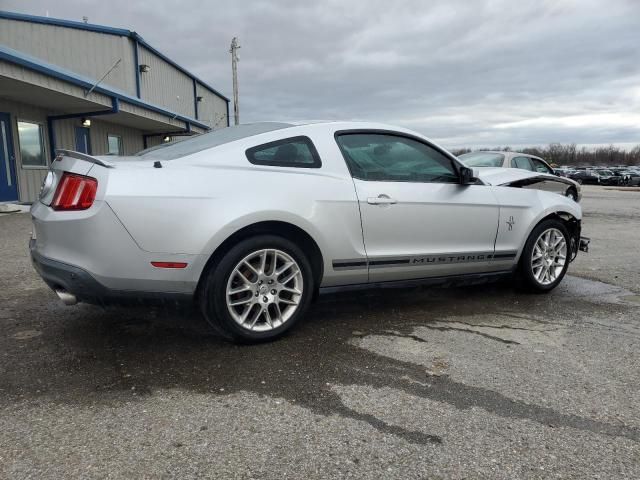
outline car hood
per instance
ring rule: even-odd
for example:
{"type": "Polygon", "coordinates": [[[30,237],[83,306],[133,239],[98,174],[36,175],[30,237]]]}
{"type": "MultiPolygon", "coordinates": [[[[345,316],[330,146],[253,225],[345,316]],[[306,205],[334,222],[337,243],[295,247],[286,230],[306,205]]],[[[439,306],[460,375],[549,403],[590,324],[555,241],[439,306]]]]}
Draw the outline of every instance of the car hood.
{"type": "Polygon", "coordinates": [[[533,178],[540,178],[540,177],[552,179],[557,181],[561,178],[553,175],[514,168],[486,167],[478,167],[473,169],[479,179],[484,183],[490,185],[503,185],[522,180],[533,178]]]}

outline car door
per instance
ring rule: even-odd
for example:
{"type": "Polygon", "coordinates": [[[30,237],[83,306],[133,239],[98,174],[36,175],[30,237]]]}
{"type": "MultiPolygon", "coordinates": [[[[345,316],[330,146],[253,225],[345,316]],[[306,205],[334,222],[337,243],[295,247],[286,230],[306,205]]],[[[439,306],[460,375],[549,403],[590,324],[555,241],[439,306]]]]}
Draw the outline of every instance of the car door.
{"type": "Polygon", "coordinates": [[[392,132],[366,131],[337,132],[336,138],[353,177],[359,204],[369,271],[369,282],[375,282],[452,275],[488,271],[493,268],[492,258],[499,217],[499,206],[490,186],[481,185],[459,185],[458,168],[450,157],[420,139],[392,132]]]}

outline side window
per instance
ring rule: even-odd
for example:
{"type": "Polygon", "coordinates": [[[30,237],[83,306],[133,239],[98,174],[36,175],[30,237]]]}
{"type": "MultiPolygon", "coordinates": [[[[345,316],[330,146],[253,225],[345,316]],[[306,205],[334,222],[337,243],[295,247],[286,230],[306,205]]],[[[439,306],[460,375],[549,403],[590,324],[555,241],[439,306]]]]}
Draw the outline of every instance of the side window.
{"type": "Polygon", "coordinates": [[[451,159],[432,147],[411,138],[390,134],[368,133],[345,133],[337,136],[337,141],[353,177],[364,180],[379,181],[422,182],[458,183],[458,175],[451,159]]]}
{"type": "Polygon", "coordinates": [[[532,171],[534,171],[534,169],[529,158],[527,157],[514,157],[511,161],[511,166],[514,168],[518,168],[527,170],[532,171]]]}
{"type": "Polygon", "coordinates": [[[251,148],[246,151],[246,155],[250,163],[259,165],[306,168],[319,168],[321,165],[321,160],[311,140],[305,136],[299,136],[268,143],[251,148]]]}
{"type": "Polygon", "coordinates": [[[535,159],[531,159],[531,163],[532,162],[536,172],[543,173],[553,174],[553,171],[544,163],[539,160],[535,159]]]}

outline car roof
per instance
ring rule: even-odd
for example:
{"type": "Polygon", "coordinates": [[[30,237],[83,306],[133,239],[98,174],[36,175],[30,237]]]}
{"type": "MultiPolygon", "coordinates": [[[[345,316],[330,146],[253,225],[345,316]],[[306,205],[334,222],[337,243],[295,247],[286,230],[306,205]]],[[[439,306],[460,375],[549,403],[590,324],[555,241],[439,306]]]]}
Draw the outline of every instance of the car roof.
{"type": "Polygon", "coordinates": [[[261,138],[267,141],[273,141],[296,135],[305,135],[325,127],[333,132],[367,130],[390,132],[412,136],[424,140],[442,151],[455,160],[456,158],[445,149],[430,139],[419,133],[406,128],[387,124],[363,121],[344,121],[308,120],[303,121],[257,122],[237,125],[204,133],[182,141],[169,143],[150,148],[138,153],[138,157],[157,160],[172,160],[189,156],[207,150],[250,140],[255,137],[257,139],[261,138]]]}
{"type": "Polygon", "coordinates": [[[516,156],[522,156],[539,160],[547,164],[546,160],[538,156],[531,154],[515,151],[511,151],[489,150],[477,150],[479,151],[469,152],[470,153],[485,153],[500,154],[504,155],[506,159],[510,160],[512,158],[516,156]]]}

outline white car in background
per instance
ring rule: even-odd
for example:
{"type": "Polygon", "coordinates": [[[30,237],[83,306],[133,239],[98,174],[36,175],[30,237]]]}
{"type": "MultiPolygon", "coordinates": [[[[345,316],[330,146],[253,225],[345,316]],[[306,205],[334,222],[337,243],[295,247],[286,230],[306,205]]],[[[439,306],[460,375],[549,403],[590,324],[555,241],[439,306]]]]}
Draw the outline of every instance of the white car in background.
{"type": "Polygon", "coordinates": [[[134,157],[93,156],[60,150],[31,212],[35,229],[29,248],[35,269],[67,305],[81,301],[98,304],[147,299],[197,303],[206,319],[226,337],[243,342],[265,341],[282,335],[302,317],[316,293],[392,285],[469,281],[514,274],[525,289],[547,293],[559,284],[579,249],[587,250],[588,240],[580,237],[582,213],[579,204],[555,193],[528,188],[541,174],[515,169],[472,169],[422,135],[409,130],[374,123],[328,122],[307,124],[261,123],[225,128],[145,151],[134,157]]]}
{"type": "Polygon", "coordinates": [[[540,184],[535,187],[555,192],[568,197],[577,202],[581,200],[581,188],[579,183],[571,179],[557,175],[551,167],[541,158],[533,155],[516,152],[506,151],[476,151],[457,156],[466,166],[479,168],[486,167],[517,168],[545,175],[541,177],[540,184]]]}

